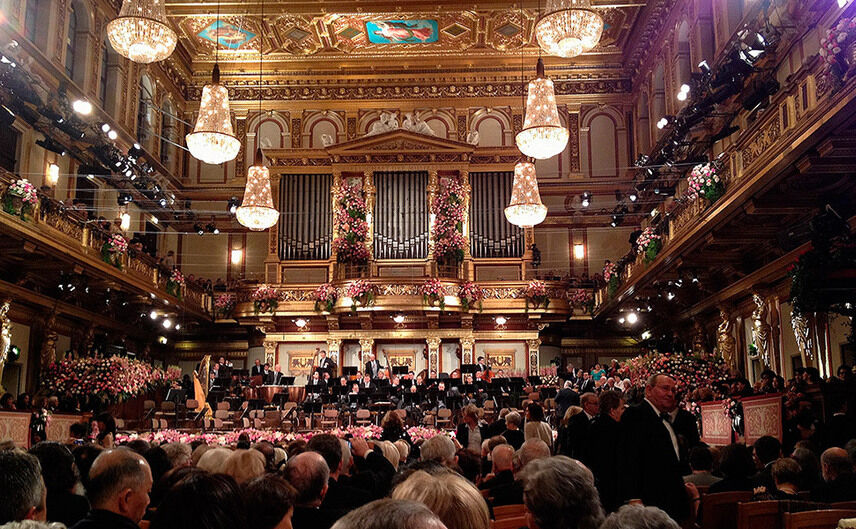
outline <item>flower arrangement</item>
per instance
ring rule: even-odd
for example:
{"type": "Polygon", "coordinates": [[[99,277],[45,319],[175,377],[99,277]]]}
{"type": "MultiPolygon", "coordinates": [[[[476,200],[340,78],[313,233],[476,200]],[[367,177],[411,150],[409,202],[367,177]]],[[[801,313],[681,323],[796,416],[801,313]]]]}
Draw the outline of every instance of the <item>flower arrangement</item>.
{"type": "Polygon", "coordinates": [[[443,261],[451,263],[458,263],[464,260],[464,250],[466,242],[462,232],[464,215],[463,194],[463,188],[460,178],[441,178],[439,192],[435,195],[432,205],[432,213],[435,217],[433,237],[434,241],[434,256],[437,261],[443,261]]]}
{"type": "Polygon", "coordinates": [[[607,285],[607,291],[609,296],[614,295],[619,285],[620,277],[617,264],[610,261],[607,261],[604,265],[602,272],[603,278],[607,285]]]}
{"type": "Polygon", "coordinates": [[[358,306],[366,307],[374,303],[375,292],[373,285],[364,280],[357,280],[350,283],[347,287],[345,295],[352,299],[351,308],[352,312],[356,312],[358,306]]]}
{"type": "Polygon", "coordinates": [[[627,372],[632,384],[639,387],[643,387],[650,376],[657,373],[667,374],[676,380],[676,387],[678,394],[686,396],[695,389],[702,387],[710,387],[729,378],[728,369],[725,363],[721,357],[707,358],[700,356],[681,354],[663,354],[655,352],[632,358],[623,363],[621,370],[627,372]]]}
{"type": "Polygon", "coordinates": [[[644,259],[645,263],[650,263],[655,259],[662,246],[662,237],[654,232],[654,228],[649,226],[645,228],[639,236],[636,242],[638,252],[644,254],[644,259]]]}
{"type": "Polygon", "coordinates": [[[842,53],[849,44],[852,44],[852,37],[856,32],[856,17],[852,18],[841,18],[838,22],[835,27],[829,29],[826,34],[820,41],[819,53],[824,63],[824,73],[828,75],[833,74],[839,81],[847,71],[847,58],[842,56],[842,53]]]}
{"type": "Polygon", "coordinates": [[[484,293],[482,288],[475,283],[470,281],[467,281],[460,285],[458,295],[461,301],[461,304],[464,311],[469,311],[472,306],[478,303],[478,309],[481,313],[483,306],[482,302],[484,298],[484,293]]]}
{"type": "Polygon", "coordinates": [[[26,219],[29,214],[38,202],[38,196],[35,186],[26,179],[19,179],[7,188],[4,198],[3,208],[6,212],[20,217],[26,219]]]}
{"type": "Polygon", "coordinates": [[[533,309],[537,309],[543,305],[544,310],[548,308],[550,301],[546,285],[543,281],[537,280],[533,280],[526,286],[524,293],[526,300],[527,311],[531,305],[533,309]]]}
{"type": "Polygon", "coordinates": [[[82,358],[55,362],[48,366],[42,381],[42,387],[49,388],[52,393],[59,395],[69,395],[83,399],[94,396],[108,404],[120,402],[161,387],[165,387],[179,380],[181,376],[180,368],[172,366],[166,370],[161,369],[144,362],[123,357],[114,356],[109,358],[82,358]]]}
{"type": "Polygon", "coordinates": [[[456,431],[446,431],[439,429],[423,427],[424,426],[414,426],[407,429],[407,433],[414,442],[416,443],[430,439],[438,435],[446,435],[454,439],[456,434],[456,431]]]}
{"type": "Polygon", "coordinates": [[[338,297],[338,291],[331,283],[323,283],[316,288],[314,295],[315,300],[314,309],[316,311],[321,311],[323,306],[327,312],[332,312],[335,303],[338,297]]]}
{"type": "Polygon", "coordinates": [[[101,256],[103,261],[112,265],[120,269],[122,268],[121,255],[127,252],[128,248],[128,242],[121,234],[112,234],[104,243],[101,248],[101,256]]]}
{"type": "Polygon", "coordinates": [[[370,255],[365,241],[368,234],[367,208],[363,192],[355,186],[344,184],[339,190],[336,197],[336,209],[334,213],[334,228],[339,235],[333,240],[332,246],[337,256],[337,261],[341,263],[357,265],[365,264],[369,259],[370,255]]]}
{"type": "Polygon", "coordinates": [[[185,280],[183,275],[179,269],[174,268],[166,282],[166,289],[167,293],[181,299],[182,293],[182,288],[185,284],[185,280]]]}
{"type": "Polygon", "coordinates": [[[262,285],[252,293],[252,297],[254,305],[254,311],[256,315],[262,312],[268,312],[272,313],[276,311],[278,307],[278,301],[279,295],[276,290],[266,285],[262,285]]]}
{"type": "Polygon", "coordinates": [[[546,385],[559,386],[559,380],[557,366],[551,365],[539,369],[539,376],[540,376],[542,385],[546,385]]]}
{"type": "Polygon", "coordinates": [[[246,435],[252,443],[266,441],[278,445],[285,444],[295,440],[301,440],[308,441],[314,436],[321,433],[328,433],[340,438],[344,438],[349,434],[353,437],[358,437],[366,439],[380,439],[382,428],[376,425],[368,426],[353,426],[345,428],[337,428],[327,431],[314,431],[297,433],[274,430],[262,430],[250,428],[221,433],[195,433],[169,429],[140,433],[118,434],[116,440],[118,444],[126,444],[134,440],[141,439],[156,445],[178,442],[188,444],[200,441],[208,445],[221,446],[235,446],[242,435],[246,435]]]}
{"type": "Polygon", "coordinates": [[[594,298],[592,292],[586,289],[577,289],[570,295],[569,300],[570,305],[574,308],[579,308],[589,313],[593,312],[594,308],[594,298]]]}
{"type": "Polygon", "coordinates": [[[437,305],[441,310],[445,310],[445,302],[446,288],[440,280],[436,278],[429,278],[418,288],[418,292],[422,294],[424,303],[429,306],[433,306],[437,305]]]}
{"type": "Polygon", "coordinates": [[[228,319],[231,315],[237,305],[235,297],[231,294],[227,293],[222,293],[217,296],[214,304],[215,314],[215,318],[219,316],[223,319],[228,319]]]}
{"type": "Polygon", "coordinates": [[[711,204],[717,200],[724,194],[725,190],[724,184],[719,176],[717,168],[714,163],[707,163],[694,166],[688,179],[688,188],[684,198],[691,200],[695,200],[700,197],[705,198],[711,204]]]}

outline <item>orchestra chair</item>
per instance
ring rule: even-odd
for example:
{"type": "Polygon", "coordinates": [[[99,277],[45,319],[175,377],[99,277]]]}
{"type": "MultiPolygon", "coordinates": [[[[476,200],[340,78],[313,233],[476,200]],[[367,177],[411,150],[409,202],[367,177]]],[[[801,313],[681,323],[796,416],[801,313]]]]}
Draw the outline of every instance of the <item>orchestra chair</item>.
{"type": "Polygon", "coordinates": [[[856,510],[848,509],[831,509],[827,510],[821,510],[807,511],[796,513],[783,513],[783,529],[836,529],[840,520],[843,519],[856,517],[856,510]]]}
{"type": "Polygon", "coordinates": [[[494,401],[490,399],[486,399],[483,405],[483,412],[485,419],[489,419],[493,417],[496,413],[496,406],[494,401]]]}
{"type": "Polygon", "coordinates": [[[257,417],[253,419],[253,427],[256,429],[264,429],[265,425],[263,419],[257,417]]]}
{"type": "Polygon", "coordinates": [[[506,518],[525,517],[525,504],[514,504],[512,505],[507,505],[497,506],[493,508],[494,519],[498,520],[506,518]]]}
{"type": "Polygon", "coordinates": [[[701,506],[700,510],[701,524],[701,529],[733,529],[737,523],[737,504],[740,502],[750,502],[754,492],[748,491],[740,491],[736,492],[726,492],[701,495],[701,506]]]}
{"type": "Polygon", "coordinates": [[[224,410],[228,411],[230,409],[230,405],[229,402],[225,401],[221,401],[217,403],[217,410],[224,410]]]}
{"type": "Polygon", "coordinates": [[[737,503],[737,529],[778,529],[781,525],[781,511],[782,506],[780,502],[776,500],[767,500],[763,501],[754,501],[737,503]]]}
{"type": "Polygon", "coordinates": [[[424,416],[422,421],[424,426],[429,427],[434,427],[436,422],[436,419],[434,415],[426,413],[424,416]]]}
{"type": "Polygon", "coordinates": [[[540,402],[541,399],[540,392],[530,392],[528,395],[528,400],[531,402],[540,402]]]}
{"type": "Polygon", "coordinates": [[[171,401],[163,401],[161,404],[160,409],[155,412],[155,418],[159,419],[163,419],[167,420],[171,418],[175,420],[177,416],[176,410],[176,406],[175,402],[171,401]]]}
{"type": "Polygon", "coordinates": [[[371,418],[371,412],[367,409],[362,408],[357,410],[355,418],[355,421],[358,426],[366,426],[370,425],[372,421],[371,418]]]}
{"type": "Polygon", "coordinates": [[[243,417],[241,418],[242,428],[246,429],[250,428],[251,424],[250,419],[247,417],[243,417]]]}
{"type": "Polygon", "coordinates": [[[277,429],[281,426],[282,420],[280,411],[274,410],[269,410],[265,411],[259,410],[257,412],[257,417],[264,420],[265,427],[277,429]]]}
{"type": "Polygon", "coordinates": [[[527,526],[527,521],[525,516],[520,516],[516,517],[509,517],[491,521],[491,529],[519,529],[527,526]]]}
{"type": "Polygon", "coordinates": [[[320,428],[334,428],[338,426],[339,420],[339,410],[332,408],[328,408],[323,410],[322,415],[320,421],[320,428]]]}
{"type": "Polygon", "coordinates": [[[214,413],[215,425],[216,429],[230,428],[234,426],[234,422],[231,420],[231,416],[229,410],[219,409],[214,413]]]}
{"type": "Polygon", "coordinates": [[[197,399],[188,399],[185,403],[183,416],[182,421],[185,426],[188,421],[191,421],[194,428],[197,427],[196,420],[192,418],[196,413],[196,410],[199,406],[197,399]]]}
{"type": "Polygon", "coordinates": [[[156,405],[155,400],[144,400],[143,407],[143,414],[139,421],[140,426],[147,423],[147,422],[153,415],[155,411],[156,405]]]}
{"type": "Polygon", "coordinates": [[[451,421],[452,415],[452,411],[447,408],[440,408],[437,413],[436,423],[436,427],[439,428],[451,429],[452,426],[451,421]]]}

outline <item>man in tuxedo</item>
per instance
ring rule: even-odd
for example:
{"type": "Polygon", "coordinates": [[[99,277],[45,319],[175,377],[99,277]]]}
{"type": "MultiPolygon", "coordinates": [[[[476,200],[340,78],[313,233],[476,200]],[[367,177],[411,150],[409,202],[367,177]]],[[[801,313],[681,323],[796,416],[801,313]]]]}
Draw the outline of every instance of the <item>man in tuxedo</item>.
{"type": "Polygon", "coordinates": [[[360,390],[364,392],[368,392],[372,391],[374,387],[372,383],[372,378],[367,372],[360,383],[360,390]]]}
{"type": "Polygon", "coordinates": [[[485,360],[483,356],[479,356],[477,359],[476,370],[477,368],[477,373],[482,373],[487,371],[488,369],[485,363],[485,360]]]}
{"type": "Polygon", "coordinates": [[[618,444],[621,435],[619,422],[625,408],[625,402],[620,393],[615,391],[604,391],[598,398],[599,412],[590,426],[585,442],[583,460],[593,473],[602,504],[607,512],[616,510],[621,504],[619,489],[618,444]]]}
{"type": "Polygon", "coordinates": [[[811,491],[811,500],[830,503],[856,500],[856,475],[853,471],[853,464],[846,450],[838,447],[832,447],[824,451],[821,456],[821,462],[823,483],[811,491]]]}
{"type": "Polygon", "coordinates": [[[587,464],[585,450],[586,443],[591,425],[599,411],[599,406],[597,394],[590,392],[584,394],[579,398],[584,412],[575,415],[569,419],[565,433],[565,437],[562,441],[561,445],[562,449],[562,454],[582,461],[587,464]]]}
{"type": "Polygon", "coordinates": [[[262,375],[262,367],[259,359],[254,360],[254,364],[251,369],[251,377],[260,376],[262,375]]]}
{"type": "Polygon", "coordinates": [[[270,384],[273,377],[273,373],[270,369],[270,365],[266,362],[263,366],[261,374],[263,383],[266,384],[270,384]]]}
{"type": "Polygon", "coordinates": [[[594,392],[595,388],[595,383],[591,376],[590,372],[583,372],[582,378],[579,382],[579,392],[581,395],[588,392],[594,392]]]}
{"type": "Polygon", "coordinates": [[[319,350],[319,356],[317,362],[317,366],[318,368],[327,370],[332,376],[335,374],[335,363],[329,358],[327,358],[327,352],[324,350],[319,350]]]}
{"type": "Polygon", "coordinates": [[[281,365],[275,365],[273,370],[272,377],[270,384],[277,385],[281,385],[284,375],[281,371],[281,365]]]}
{"type": "Polygon", "coordinates": [[[375,354],[371,353],[369,355],[369,361],[365,365],[365,374],[371,377],[371,379],[377,378],[380,372],[383,368],[377,360],[375,354]]]}
{"type": "Polygon", "coordinates": [[[557,407],[557,415],[560,419],[563,418],[569,407],[580,404],[580,395],[573,390],[573,383],[571,380],[567,380],[564,384],[562,389],[558,392],[555,398],[555,402],[557,407]]]}
{"type": "Polygon", "coordinates": [[[655,374],[648,379],[645,389],[645,398],[641,403],[625,410],[620,422],[621,432],[618,451],[621,482],[621,498],[626,501],[642,502],[646,506],[660,507],[679,523],[685,521],[690,513],[688,497],[682,476],[677,435],[673,429],[670,413],[676,408],[675,379],[665,374],[655,374]]]}

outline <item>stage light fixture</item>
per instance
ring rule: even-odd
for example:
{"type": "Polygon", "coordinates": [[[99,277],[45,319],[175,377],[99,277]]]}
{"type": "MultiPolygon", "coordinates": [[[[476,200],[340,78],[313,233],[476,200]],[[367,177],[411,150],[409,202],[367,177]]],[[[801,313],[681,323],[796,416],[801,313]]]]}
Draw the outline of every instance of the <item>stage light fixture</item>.
{"type": "Polygon", "coordinates": [[[216,235],[219,234],[219,230],[216,226],[216,225],[212,223],[208,223],[205,227],[207,231],[211,233],[216,235]]]}
{"type": "Polygon", "coordinates": [[[636,202],[638,198],[636,191],[632,191],[628,196],[629,200],[632,202],[636,202]]]}
{"type": "Polygon", "coordinates": [[[62,156],[66,156],[67,152],[64,147],[56,142],[49,138],[46,138],[42,140],[36,140],[35,144],[49,151],[53,152],[62,156]]]}
{"type": "Polygon", "coordinates": [[[177,323],[174,328],[177,331],[181,329],[181,325],[177,323]]]}
{"type": "Polygon", "coordinates": [[[193,229],[197,234],[201,236],[204,235],[204,231],[203,227],[199,224],[198,223],[193,225],[193,229]]]}
{"type": "Polygon", "coordinates": [[[166,208],[168,204],[168,203],[166,198],[162,198],[158,201],[159,205],[163,208],[166,208]]]}
{"type": "Polygon", "coordinates": [[[590,192],[586,191],[581,196],[581,204],[583,208],[589,207],[592,201],[592,196],[590,192]]]}
{"type": "Polygon", "coordinates": [[[131,194],[123,192],[118,194],[117,200],[117,204],[120,206],[125,206],[129,203],[133,201],[133,198],[131,194]]]}
{"type": "Polygon", "coordinates": [[[74,111],[82,115],[88,115],[91,113],[93,108],[91,103],[85,100],[79,100],[75,100],[72,104],[72,107],[74,111]]]}
{"type": "Polygon", "coordinates": [[[705,60],[700,61],[697,66],[702,73],[706,74],[710,73],[711,69],[707,61],[705,60]]]}
{"type": "Polygon", "coordinates": [[[111,127],[108,123],[104,123],[103,125],[102,123],[101,129],[104,133],[108,133],[111,129],[111,127]]]}
{"type": "Polygon", "coordinates": [[[168,329],[172,327],[172,323],[171,320],[167,319],[164,319],[162,323],[162,326],[166,329],[168,329]]]}
{"type": "Polygon", "coordinates": [[[623,316],[618,319],[619,324],[623,324],[622,325],[625,323],[625,319],[623,316]]]}
{"type": "Polygon", "coordinates": [[[149,314],[150,319],[155,320],[157,319],[158,315],[156,311],[154,310],[152,310],[149,314]]]}
{"type": "Polygon", "coordinates": [[[667,300],[671,301],[671,300],[675,298],[675,296],[674,292],[670,291],[669,291],[666,296],[667,300]]]}
{"type": "Polygon", "coordinates": [[[116,140],[118,136],[118,134],[115,130],[111,130],[107,132],[107,135],[110,140],[116,140]]]}
{"type": "Polygon", "coordinates": [[[234,215],[240,205],[240,203],[236,197],[231,197],[228,201],[227,207],[227,211],[232,215],[234,215]]]}

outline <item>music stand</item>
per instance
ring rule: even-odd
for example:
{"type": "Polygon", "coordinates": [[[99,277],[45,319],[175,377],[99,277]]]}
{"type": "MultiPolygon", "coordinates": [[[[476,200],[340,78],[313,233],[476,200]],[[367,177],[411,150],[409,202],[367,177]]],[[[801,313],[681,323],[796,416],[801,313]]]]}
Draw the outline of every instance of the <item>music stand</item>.
{"type": "Polygon", "coordinates": [[[355,366],[343,366],[342,369],[342,376],[351,377],[357,376],[356,375],[359,369],[355,366]]]}
{"type": "Polygon", "coordinates": [[[476,364],[462,364],[460,370],[462,374],[474,374],[478,372],[478,365],[476,364]]]}
{"type": "Polygon", "coordinates": [[[530,384],[535,385],[541,385],[542,381],[540,376],[528,376],[527,379],[530,384]]]}
{"type": "Polygon", "coordinates": [[[185,402],[185,390],[182,389],[170,388],[166,396],[165,401],[172,401],[178,404],[185,402]]]}
{"type": "Polygon", "coordinates": [[[391,369],[392,374],[397,375],[406,375],[408,372],[409,368],[405,365],[406,366],[392,366],[391,369]]]}
{"type": "Polygon", "coordinates": [[[295,377],[293,376],[282,376],[280,380],[280,385],[285,386],[290,386],[294,385],[295,377]]]}

